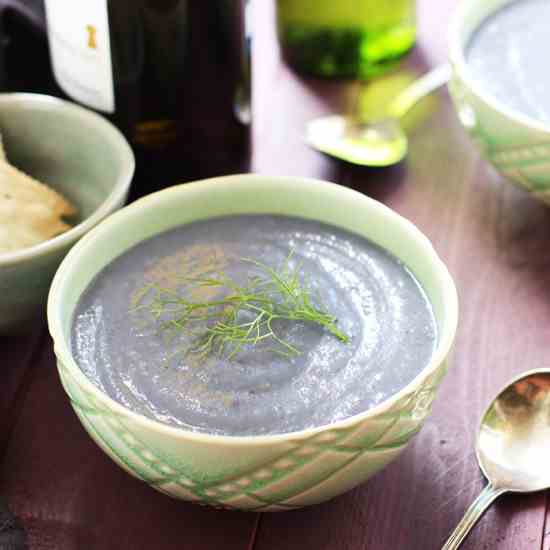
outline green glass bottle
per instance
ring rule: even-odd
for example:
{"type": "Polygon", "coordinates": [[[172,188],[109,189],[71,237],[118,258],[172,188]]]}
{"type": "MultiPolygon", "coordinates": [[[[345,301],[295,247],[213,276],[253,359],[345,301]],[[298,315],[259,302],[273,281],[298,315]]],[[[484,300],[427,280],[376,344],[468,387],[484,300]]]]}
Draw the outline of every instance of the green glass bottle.
{"type": "Polygon", "coordinates": [[[397,63],[414,45],[416,35],[415,0],[277,0],[277,21],[279,38],[283,54],[288,63],[300,72],[323,77],[350,77],[369,78],[382,73],[397,63]]]}

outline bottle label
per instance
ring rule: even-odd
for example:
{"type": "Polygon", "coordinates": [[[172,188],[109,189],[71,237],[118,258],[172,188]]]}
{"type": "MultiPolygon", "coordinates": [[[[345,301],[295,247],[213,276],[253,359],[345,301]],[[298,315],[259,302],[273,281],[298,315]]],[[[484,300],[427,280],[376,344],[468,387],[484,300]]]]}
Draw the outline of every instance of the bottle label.
{"type": "Polygon", "coordinates": [[[78,102],[105,113],[114,113],[115,103],[107,4],[107,0],[66,1],[54,0],[45,0],[49,45],[54,76],[58,84],[67,95],[78,102]]]}

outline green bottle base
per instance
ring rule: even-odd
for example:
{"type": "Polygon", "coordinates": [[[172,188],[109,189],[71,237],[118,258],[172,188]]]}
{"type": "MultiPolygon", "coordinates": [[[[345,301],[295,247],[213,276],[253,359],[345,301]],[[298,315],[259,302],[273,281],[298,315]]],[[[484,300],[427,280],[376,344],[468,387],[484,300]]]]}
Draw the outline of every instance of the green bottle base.
{"type": "Polygon", "coordinates": [[[279,27],[279,35],[283,56],[288,63],[299,72],[314,76],[330,78],[356,78],[367,79],[380,75],[395,66],[399,61],[414,45],[416,37],[416,27],[412,25],[404,25],[376,31],[366,31],[360,28],[348,28],[339,29],[301,24],[286,24],[279,27]]]}

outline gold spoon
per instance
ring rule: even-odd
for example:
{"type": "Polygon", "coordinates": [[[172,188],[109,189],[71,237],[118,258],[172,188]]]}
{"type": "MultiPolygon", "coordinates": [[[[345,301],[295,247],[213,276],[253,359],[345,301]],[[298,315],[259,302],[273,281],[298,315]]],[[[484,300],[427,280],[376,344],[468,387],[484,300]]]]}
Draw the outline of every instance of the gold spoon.
{"type": "Polygon", "coordinates": [[[550,488],[550,469],[547,464],[550,453],[550,368],[530,371],[513,380],[496,398],[487,409],[481,420],[476,446],[476,455],[481,469],[489,483],[466,512],[463,518],[441,550],[453,550],[457,549],[475,523],[496,498],[506,492],[526,493],[550,488]]]}
{"type": "Polygon", "coordinates": [[[323,153],[347,162],[364,166],[387,166],[397,163],[405,157],[408,147],[407,137],[400,124],[400,120],[419,100],[447,82],[451,74],[450,66],[446,64],[434,69],[410,85],[393,99],[383,115],[378,119],[363,121],[357,118],[335,115],[318,118],[308,122],[306,129],[306,140],[309,145],[323,153]]]}

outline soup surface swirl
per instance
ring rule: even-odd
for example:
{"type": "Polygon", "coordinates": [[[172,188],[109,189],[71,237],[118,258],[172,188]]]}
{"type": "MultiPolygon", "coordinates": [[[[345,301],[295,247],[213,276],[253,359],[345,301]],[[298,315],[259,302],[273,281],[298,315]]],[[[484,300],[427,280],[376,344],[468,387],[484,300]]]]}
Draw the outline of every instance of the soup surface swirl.
{"type": "Polygon", "coordinates": [[[436,345],[437,329],[431,305],[415,277],[398,259],[363,237],[326,224],[290,217],[266,215],[237,215],[196,222],[153,237],[122,254],[98,274],[83,295],[75,311],[72,330],[72,348],[77,363],[94,384],[125,407],[152,419],[191,430],[226,435],[251,435],[283,433],[325,425],[371,408],[404,387],[428,365],[436,345]],[[345,344],[318,325],[293,321],[279,321],[276,332],[302,352],[297,356],[281,357],[268,345],[251,346],[231,359],[214,355],[201,359],[179,352],[187,341],[184,333],[168,341],[158,329],[146,307],[133,312],[132,304],[137,292],[149,283],[174,287],[174,276],[182,273],[195,275],[214,266],[242,284],[255,268],[241,258],[253,258],[275,268],[282,266],[291,250],[290,266],[306,277],[313,297],[338,319],[338,326],[351,340],[345,344]]]}

